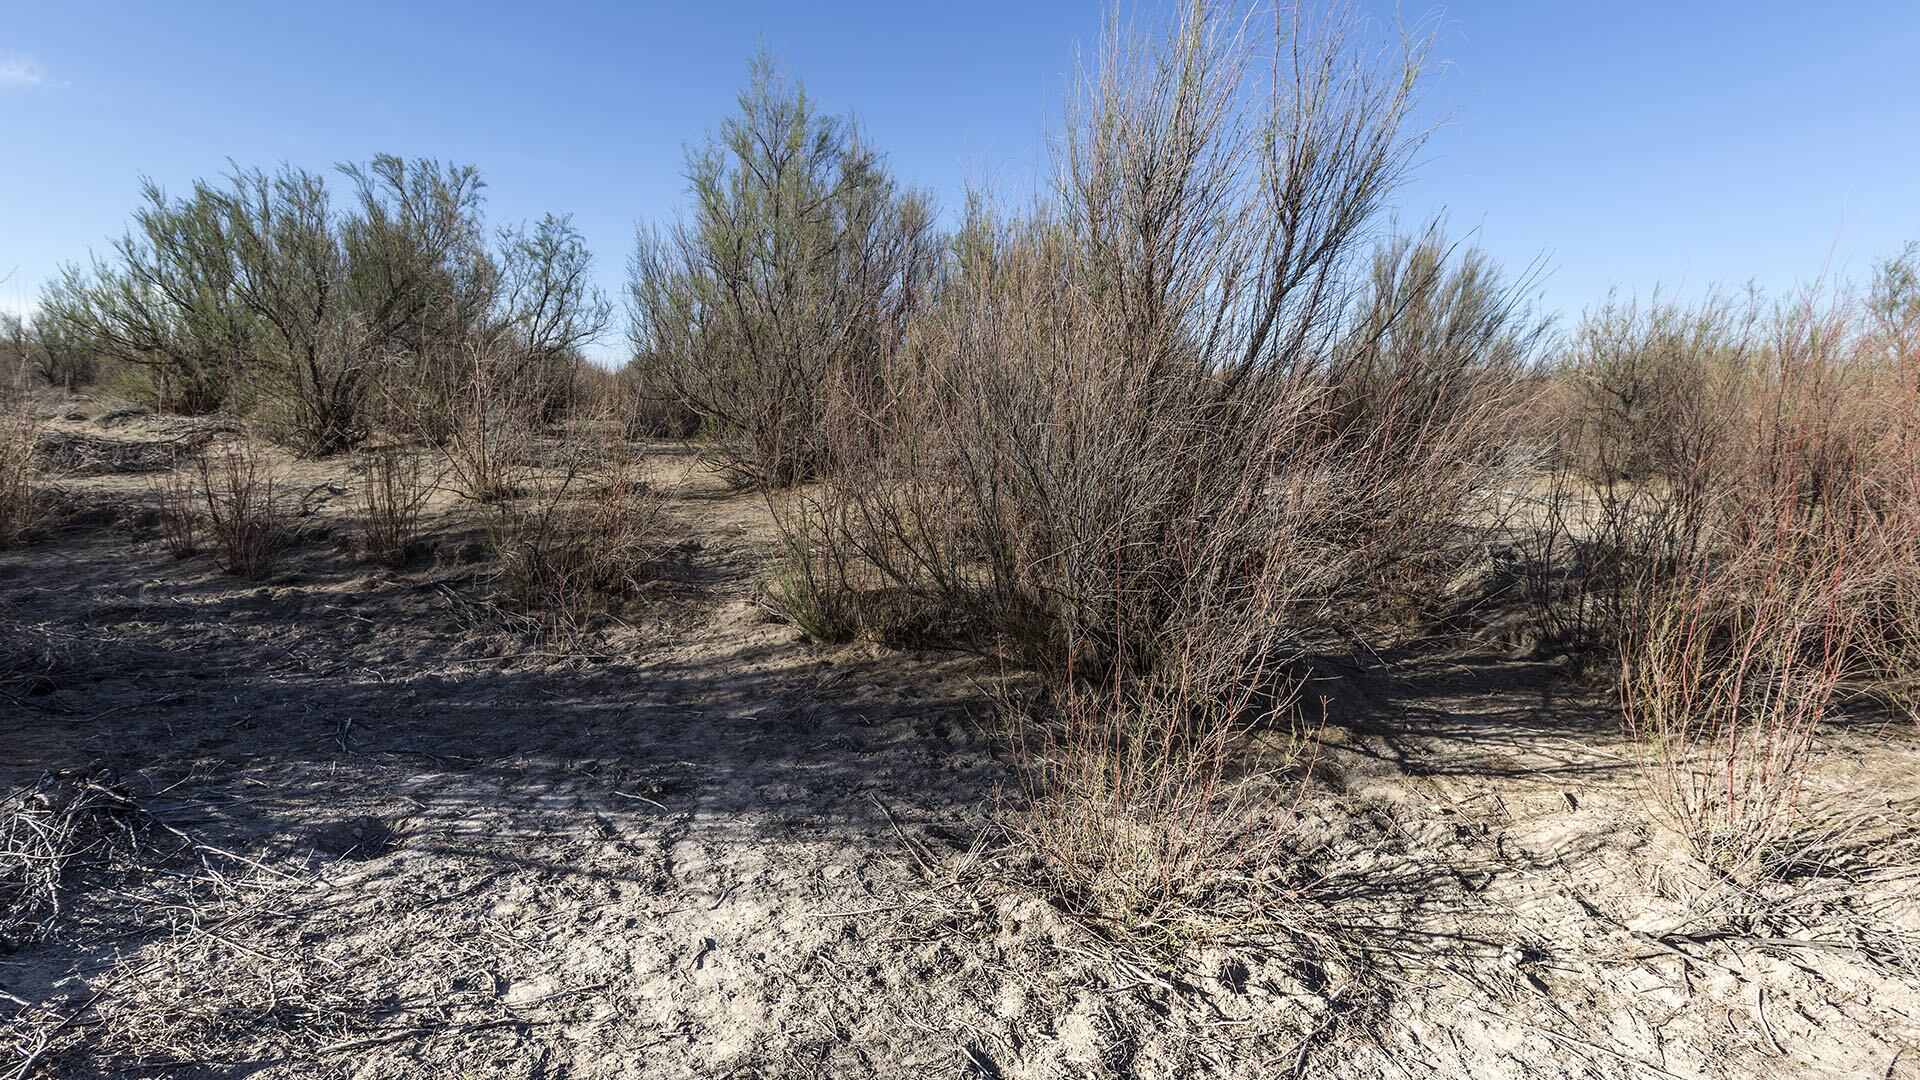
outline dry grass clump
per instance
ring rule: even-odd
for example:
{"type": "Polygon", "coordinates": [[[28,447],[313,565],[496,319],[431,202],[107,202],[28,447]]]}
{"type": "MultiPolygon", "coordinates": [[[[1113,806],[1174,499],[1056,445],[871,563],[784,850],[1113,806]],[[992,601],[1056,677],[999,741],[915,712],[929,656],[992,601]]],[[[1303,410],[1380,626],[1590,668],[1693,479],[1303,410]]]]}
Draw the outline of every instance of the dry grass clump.
{"type": "Polygon", "coordinates": [[[275,955],[243,943],[244,924],[269,914],[280,917],[306,880],[202,841],[147,811],[109,770],[51,773],[0,803],[0,938],[17,943],[60,934],[62,918],[92,918],[129,915],[138,920],[140,944],[85,977],[90,994],[54,994],[9,1016],[4,1035],[19,1064],[13,1076],[60,1075],[85,1063],[114,1072],[234,1060],[324,1038],[354,1019],[368,1024],[391,1012],[390,1004],[351,992],[359,984],[341,964],[309,955],[275,955]],[[87,913],[79,915],[75,901],[90,889],[87,913]]]}
{"type": "Polygon", "coordinates": [[[504,508],[493,528],[493,542],[503,561],[498,580],[507,601],[537,619],[543,635],[572,641],[620,601],[635,596],[665,553],[665,499],[658,490],[639,477],[634,463],[624,457],[594,468],[578,458],[570,461],[563,475],[530,499],[530,505],[504,508]]]}
{"type": "Polygon", "coordinates": [[[239,427],[224,419],[193,419],[179,422],[187,429],[172,438],[161,440],[133,440],[96,436],[74,431],[50,431],[39,436],[37,452],[43,467],[71,476],[103,476],[161,472],[173,467],[177,460],[205,448],[219,435],[238,433],[239,427]]]}
{"type": "Polygon", "coordinates": [[[314,957],[283,958],[248,954],[216,938],[193,932],[193,919],[180,919],[172,934],[95,980],[110,993],[97,1005],[83,1053],[86,1059],[130,1068],[179,1069],[205,1062],[258,1059],[270,1055],[311,1054],[341,1032],[377,1030],[381,1018],[392,1013],[392,1006],[358,990],[353,976],[314,957]]]}
{"type": "Polygon", "coordinates": [[[73,1012],[44,1007],[15,1018],[8,1033],[26,1056],[37,1056],[42,1076],[81,1072],[114,1075],[169,1074],[233,1062],[287,1061],[312,1070],[358,1062],[379,1048],[396,1048],[411,1058],[448,1064],[427,1071],[499,1072],[524,1059],[526,1028],[577,1021],[600,984],[577,986],[516,1003],[500,994],[498,979],[475,967],[475,940],[498,934],[510,957],[516,950],[504,920],[451,914],[432,904],[380,910],[371,924],[366,906],[344,904],[304,875],[290,878],[261,865],[259,875],[229,879],[204,866],[185,883],[199,889],[192,901],[146,905],[145,940],[85,980],[93,995],[73,1012]]]}
{"type": "Polygon", "coordinates": [[[25,707],[20,693],[38,694],[57,689],[66,677],[96,668],[98,658],[91,656],[78,637],[43,627],[25,625],[4,615],[4,609],[0,609],[0,699],[16,707],[25,707]]]}
{"type": "Polygon", "coordinates": [[[1283,801],[1303,791],[1316,738],[1312,732],[1294,736],[1284,757],[1269,757],[1257,766],[1269,773],[1292,770],[1300,775],[1280,783],[1245,774],[1245,735],[1263,726],[1292,727],[1287,697],[1252,700],[1260,680],[1234,676],[1240,696],[1223,702],[1197,669],[1198,682],[1155,687],[1069,685],[1048,695],[1043,705],[1009,711],[1011,740],[1019,753],[1026,806],[1011,819],[1011,827],[1041,859],[1044,877],[1070,909],[1135,934],[1183,938],[1210,933],[1208,907],[1224,893],[1240,893],[1286,861],[1285,836],[1269,827],[1275,794],[1283,801]]]}
{"type": "MultiPolygon", "coordinates": [[[[780,521],[781,548],[771,567],[764,600],[771,611],[801,631],[811,641],[828,645],[853,640],[862,629],[854,601],[858,591],[850,578],[844,552],[817,541],[822,529],[811,518],[838,508],[816,506],[817,500],[796,500],[787,506],[775,505],[776,519],[780,521]]],[[[827,488],[825,497],[831,499],[834,488],[827,488]]]]}

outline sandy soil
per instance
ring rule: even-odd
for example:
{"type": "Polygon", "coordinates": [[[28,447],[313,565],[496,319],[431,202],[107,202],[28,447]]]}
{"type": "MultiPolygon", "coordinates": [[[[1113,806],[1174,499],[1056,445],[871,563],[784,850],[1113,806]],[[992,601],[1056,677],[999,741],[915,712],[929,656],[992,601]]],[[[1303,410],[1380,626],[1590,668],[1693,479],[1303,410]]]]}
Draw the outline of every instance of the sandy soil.
{"type": "MultiPolygon", "coordinates": [[[[1183,948],[1148,948],[1061,909],[994,822],[1016,808],[986,701],[1001,672],[969,655],[808,646],[757,603],[768,525],[758,498],[727,493],[682,447],[638,447],[687,542],[648,596],[584,651],[558,656],[491,616],[478,508],[436,504],[432,549],[396,572],[354,554],[349,462],[288,462],[284,491],[305,503],[300,542],[266,582],[225,576],[205,557],[171,559],[155,535],[145,451],[94,447],[73,459],[67,526],[45,543],[0,555],[0,627],[17,661],[0,687],[0,791],[94,784],[137,805],[119,859],[71,876],[46,935],[0,945],[0,1076],[687,1077],[739,1076],[1233,1077],[1920,1076],[1920,860],[1911,841],[1920,800],[1920,741],[1910,724],[1855,723],[1825,734],[1815,797],[1849,822],[1827,863],[1760,895],[1713,890],[1648,816],[1605,702],[1546,663],[1466,645],[1386,657],[1346,671],[1312,797],[1276,816],[1306,873],[1297,915],[1183,948]]],[[[111,418],[84,402],[49,421],[48,431],[130,445],[183,438],[177,421],[111,418]]]]}

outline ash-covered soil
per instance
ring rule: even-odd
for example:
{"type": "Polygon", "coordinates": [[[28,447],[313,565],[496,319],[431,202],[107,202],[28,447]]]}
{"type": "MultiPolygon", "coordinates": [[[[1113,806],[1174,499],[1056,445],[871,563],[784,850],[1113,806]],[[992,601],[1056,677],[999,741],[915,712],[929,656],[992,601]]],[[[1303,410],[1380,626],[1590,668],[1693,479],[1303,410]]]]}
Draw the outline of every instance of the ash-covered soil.
{"type": "Polygon", "coordinates": [[[170,558],[153,529],[155,451],[138,445],[183,437],[166,418],[93,418],[81,409],[47,424],[71,458],[65,526],[41,544],[0,554],[0,777],[13,829],[6,882],[44,881],[56,828],[65,851],[54,904],[23,911],[0,949],[0,1076],[305,1077],[1190,1077],[1920,1076],[1919,740],[1911,724],[1859,722],[1826,733],[1813,796],[1837,824],[1822,858],[1761,891],[1713,886],[1649,818],[1605,699],[1546,664],[1460,647],[1372,659],[1326,687],[1336,706],[1310,794],[1275,806],[1269,823],[1293,858],[1288,906],[1190,941],[1125,934],[1050,892],[1006,827],[1022,810],[989,702],[1014,677],[976,656],[806,644],[758,602],[770,529],[762,498],[729,492],[680,446],[632,446],[668,499],[680,555],[616,623],[562,649],[529,637],[491,602],[480,508],[437,500],[425,550],[399,571],[376,567],[352,550],[354,473],[348,460],[284,463],[300,539],[267,581],[223,575],[208,557],[170,558]]]}

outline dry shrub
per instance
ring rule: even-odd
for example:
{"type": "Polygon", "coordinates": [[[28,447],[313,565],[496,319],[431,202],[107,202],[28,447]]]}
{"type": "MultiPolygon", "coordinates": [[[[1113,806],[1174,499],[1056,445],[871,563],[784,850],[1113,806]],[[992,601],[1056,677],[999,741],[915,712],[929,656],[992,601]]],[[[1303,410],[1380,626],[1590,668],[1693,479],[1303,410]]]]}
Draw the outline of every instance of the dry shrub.
{"type": "Polygon", "coordinates": [[[652,385],[634,365],[617,372],[610,393],[613,407],[608,411],[619,419],[622,437],[631,440],[651,438],[689,440],[700,432],[701,415],[670,390],[652,385]]]}
{"type": "Polygon", "coordinates": [[[1041,672],[1050,688],[1023,740],[1035,814],[1024,826],[1059,871],[1093,894],[1116,890],[1137,915],[1220,853],[1234,815],[1228,776],[1251,728],[1291,721],[1295,662],[1324,647],[1342,647],[1423,606],[1463,542],[1462,523],[1490,499],[1506,467],[1505,409],[1538,330],[1513,290],[1476,257],[1455,260],[1436,236],[1384,245],[1370,262],[1371,227],[1422,136],[1407,127],[1423,51],[1372,50],[1346,22],[1282,13],[1271,55],[1242,37],[1236,15],[1198,10],[1156,42],[1133,42],[1116,29],[1096,71],[1085,75],[1061,144],[1052,199],[1011,217],[976,199],[957,241],[951,277],[877,397],[856,372],[827,372],[817,458],[833,464],[819,485],[791,492],[778,515],[806,589],[786,588],[789,605],[837,628],[871,626],[875,600],[908,597],[981,645],[1041,672]]]}
{"type": "Polygon", "coordinates": [[[1867,466],[1863,497],[1877,544],[1871,564],[1876,568],[1866,645],[1874,657],[1881,686],[1920,723],[1920,243],[1878,267],[1866,304],[1867,318],[1859,350],[1871,373],[1862,397],[1877,407],[1861,459],[1867,466]]]}
{"type": "Polygon", "coordinates": [[[0,400],[23,394],[31,384],[35,366],[35,332],[26,321],[11,313],[0,312],[0,400]]]}
{"type": "Polygon", "coordinates": [[[1567,642],[1618,654],[1624,719],[1646,751],[1649,794],[1706,863],[1734,878],[1753,879],[1780,869],[1809,838],[1800,793],[1821,720],[1838,710],[1842,690],[1867,690],[1912,708],[1920,547],[1914,539],[1920,519],[1920,391],[1903,291],[1883,279],[1866,305],[1852,295],[1809,290],[1777,305],[1627,308],[1609,305],[1583,326],[1563,376],[1573,388],[1546,513],[1536,523],[1536,574],[1561,583],[1543,606],[1556,611],[1567,642]],[[1565,568],[1550,565],[1555,544],[1572,553],[1565,568]]]}
{"type": "Polygon", "coordinates": [[[700,430],[700,415],[671,399],[635,397],[631,399],[621,427],[622,436],[628,440],[651,439],[685,440],[693,438],[700,430]]]}
{"type": "Polygon", "coordinates": [[[36,462],[37,426],[24,400],[14,404],[0,398],[0,548],[22,543],[39,533],[51,515],[49,495],[36,462]]]}
{"type": "Polygon", "coordinates": [[[174,559],[184,559],[201,551],[204,526],[200,497],[194,481],[194,472],[189,464],[176,456],[170,468],[152,479],[150,489],[158,505],[158,522],[163,542],[174,559]]]}
{"type": "Polygon", "coordinates": [[[610,309],[590,284],[591,256],[567,217],[548,215],[531,226],[500,229],[490,244],[481,212],[482,179],[474,168],[380,154],[367,163],[338,166],[341,181],[287,163],[272,171],[236,168],[221,181],[196,181],[186,197],[174,198],[148,183],[129,232],[90,267],[69,266],[46,290],[34,329],[45,348],[98,355],[124,367],[165,410],[196,413],[246,406],[260,432],[276,435],[307,454],[325,455],[357,446],[371,434],[371,410],[381,392],[401,388],[431,402],[443,387],[444,361],[469,334],[512,345],[525,376],[540,385],[534,415],[548,421],[570,404],[581,347],[603,331],[610,309]]]}
{"type": "Polygon", "coordinates": [[[1584,319],[1554,376],[1552,433],[1557,453],[1517,537],[1531,571],[1528,593],[1548,639],[1564,649],[1613,652],[1654,618],[1661,585],[1699,565],[1735,560],[1750,523],[1785,516],[1800,526],[1851,530],[1883,557],[1855,562],[1858,574],[1886,573],[1879,601],[1889,611],[1901,604],[1903,569],[1916,566],[1908,525],[1920,511],[1915,419],[1920,416],[1910,359],[1902,366],[1899,336],[1863,320],[1855,297],[1810,291],[1770,307],[1754,297],[1739,305],[1716,297],[1692,308],[1658,302],[1645,306],[1610,302],[1584,319]]]}
{"type": "Polygon", "coordinates": [[[1612,298],[1581,320],[1561,365],[1572,384],[1572,415],[1564,449],[1574,471],[1595,484],[1613,485],[1662,481],[1674,500],[1698,500],[1738,434],[1738,417],[1728,414],[1758,359],[1761,312],[1751,296],[1744,304],[1718,294],[1691,308],[1657,298],[1647,304],[1612,298]]]}
{"type": "Polygon", "coordinates": [[[31,340],[19,319],[8,316],[0,324],[0,359],[15,365],[11,370],[0,364],[0,549],[24,542],[38,533],[46,524],[52,512],[49,494],[41,475],[43,462],[37,460],[40,428],[32,415],[28,368],[31,340]]]}
{"type": "Polygon", "coordinates": [[[38,313],[20,327],[25,331],[14,339],[25,345],[25,354],[31,361],[34,375],[45,385],[68,391],[95,384],[103,373],[104,366],[93,342],[73,333],[71,328],[44,313],[38,313]]]}
{"type": "Polygon", "coordinates": [[[228,573],[259,579],[269,574],[291,538],[283,508],[275,503],[277,478],[263,447],[251,440],[242,440],[219,451],[211,451],[198,457],[195,464],[205,532],[222,568],[228,573]]]}
{"type": "MultiPolygon", "coordinates": [[[[896,367],[883,408],[847,379],[822,383],[831,398],[820,437],[840,467],[799,520],[891,587],[910,589],[1005,635],[1023,660],[1099,678],[1123,655],[1140,672],[1182,647],[1183,628],[1232,627],[1253,595],[1285,594],[1263,610],[1273,623],[1242,640],[1250,658],[1285,654],[1358,619],[1422,577],[1453,540],[1463,505],[1483,496],[1500,450],[1491,437],[1522,346],[1503,288],[1468,269],[1451,278],[1468,301],[1432,300],[1432,326],[1472,304],[1490,314],[1491,333],[1420,333],[1382,313],[1414,306],[1372,294],[1362,261],[1364,231],[1418,140],[1401,132],[1419,57],[1377,62],[1334,27],[1283,24],[1300,41],[1274,99],[1244,92],[1270,86],[1224,15],[1197,16],[1156,49],[1115,38],[1070,124],[1053,206],[1007,222],[978,205],[959,239],[957,272],[915,340],[916,365],[896,367]]],[[[1452,271],[1401,250],[1381,256],[1424,287],[1452,271]]],[[[1403,283],[1391,270],[1381,284],[1390,293],[1403,283]]]]}
{"type": "Polygon", "coordinates": [[[475,335],[460,343],[461,376],[442,381],[435,404],[436,427],[440,433],[440,446],[456,491],[465,497],[483,503],[499,503],[523,494],[530,477],[531,445],[535,434],[531,425],[543,388],[511,351],[486,337],[475,335]]]}
{"type": "MultiPolygon", "coordinates": [[[[1920,724],[1920,497],[1889,513],[1887,524],[1873,539],[1873,555],[1869,569],[1862,572],[1865,582],[1860,648],[1864,651],[1872,685],[1891,703],[1920,724]]],[[[1908,475],[1920,475],[1919,468],[1908,475]]]]}
{"type": "Polygon", "coordinates": [[[421,454],[403,447],[389,446],[370,451],[363,456],[362,468],[364,482],[361,493],[363,516],[363,541],[368,554],[392,566],[404,565],[419,534],[420,519],[428,502],[438,490],[443,477],[439,471],[431,468],[421,454]]]}
{"type": "Polygon", "coordinates": [[[664,554],[665,519],[664,496],[639,476],[634,462],[621,457],[596,468],[577,453],[566,465],[562,476],[545,487],[525,507],[504,507],[494,527],[494,544],[503,561],[499,579],[508,602],[537,619],[543,636],[574,641],[600,615],[638,592],[664,554]]]}
{"type": "Polygon", "coordinates": [[[1703,555],[1714,540],[1730,466],[1745,435],[1739,409],[1759,363],[1758,311],[1715,296],[1693,309],[1657,299],[1646,305],[1611,298],[1581,321],[1560,359],[1548,403],[1552,458],[1544,485],[1514,524],[1526,574],[1525,594],[1545,647],[1580,654],[1616,650],[1623,634],[1645,618],[1653,582],[1671,578],[1703,555]]]}
{"type": "Polygon", "coordinates": [[[1751,881],[1789,864],[1809,823],[1801,813],[1803,785],[1819,724],[1833,712],[1852,643],[1853,592],[1862,578],[1861,552],[1836,535],[1803,535],[1785,520],[1723,563],[1702,564],[1670,585],[1632,632],[1622,659],[1622,705],[1627,728],[1645,750],[1645,776],[1653,798],[1702,862],[1738,881],[1751,881]]]}

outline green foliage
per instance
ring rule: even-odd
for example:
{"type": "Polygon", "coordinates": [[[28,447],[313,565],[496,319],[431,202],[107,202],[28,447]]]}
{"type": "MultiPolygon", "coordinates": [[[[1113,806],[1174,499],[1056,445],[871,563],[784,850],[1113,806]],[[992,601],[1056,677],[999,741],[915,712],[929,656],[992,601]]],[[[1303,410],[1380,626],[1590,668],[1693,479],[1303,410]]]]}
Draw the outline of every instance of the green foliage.
{"type": "Polygon", "coordinates": [[[687,161],[693,216],[668,230],[643,233],[633,260],[630,295],[636,363],[648,384],[666,388],[705,418],[720,439],[722,462],[743,480],[786,485],[817,474],[821,466],[818,433],[824,427],[831,387],[851,386],[862,395],[876,390],[931,285],[937,250],[925,197],[901,191],[849,119],[820,115],[798,84],[785,81],[769,57],[755,59],[737,112],[687,161]]]}
{"type": "Polygon", "coordinates": [[[115,258],[94,258],[89,271],[68,264],[42,297],[41,310],[56,325],[91,340],[104,355],[147,372],[154,403],[168,410],[192,413],[210,412],[229,402],[238,361],[247,353],[257,328],[253,316],[229,301],[234,267],[228,257],[220,195],[201,184],[190,199],[172,201],[151,180],[143,185],[144,205],[134,212],[134,226],[112,245],[115,258]]]}
{"type": "Polygon", "coordinates": [[[91,343],[39,312],[31,320],[0,312],[0,386],[9,391],[22,389],[34,378],[50,386],[68,388],[93,384],[99,373],[98,357],[91,343]]]}
{"type": "Polygon", "coordinates": [[[1334,353],[1332,377],[1334,421],[1342,432],[1380,426],[1394,431],[1396,447],[1417,438],[1422,426],[1446,423],[1478,404],[1476,394],[1487,371],[1516,374],[1535,358],[1550,322],[1529,312],[1526,278],[1511,282],[1484,253],[1471,248],[1457,254],[1436,223],[1417,236],[1397,235],[1377,246],[1363,290],[1355,303],[1346,347],[1334,353]]]}
{"type": "Polygon", "coordinates": [[[381,155],[366,164],[340,166],[350,196],[338,207],[324,175],[299,168],[235,170],[220,183],[197,181],[188,197],[173,199],[149,181],[132,229],[90,267],[68,266],[41,301],[48,339],[83,341],[101,355],[142,372],[155,405],[173,412],[254,409],[270,430],[305,452],[324,455],[353,446],[367,435],[371,394],[379,384],[412,384],[414,400],[443,396],[437,383],[460,378],[460,345],[474,338],[521,364],[566,372],[580,346],[603,330],[608,311],[586,280],[591,258],[567,218],[548,216],[532,231],[503,230],[498,255],[488,250],[481,215],[482,180],[473,168],[381,155]]]}
{"type": "Polygon", "coordinates": [[[519,354],[532,384],[531,394],[540,422],[553,423],[576,396],[577,351],[604,330],[611,316],[610,305],[592,288],[589,278],[592,260],[583,238],[572,228],[570,217],[548,214],[531,228],[508,228],[499,233],[499,277],[497,306],[501,315],[501,329],[517,342],[519,354]]]}

